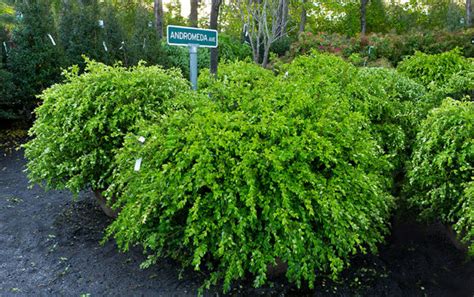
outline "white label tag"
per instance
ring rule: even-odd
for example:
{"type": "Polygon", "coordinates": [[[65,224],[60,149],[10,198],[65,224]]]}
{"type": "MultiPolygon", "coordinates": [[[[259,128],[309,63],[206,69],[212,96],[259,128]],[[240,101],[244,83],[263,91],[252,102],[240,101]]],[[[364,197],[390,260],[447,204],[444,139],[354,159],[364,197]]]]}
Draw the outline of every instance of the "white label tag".
{"type": "Polygon", "coordinates": [[[55,47],[56,45],[55,41],[52,36],[52,35],[48,33],[49,34],[47,34],[51,42],[55,47]]]}
{"type": "Polygon", "coordinates": [[[136,160],[134,168],[134,171],[139,171],[141,166],[142,158],[140,158],[136,160]]]}
{"type": "Polygon", "coordinates": [[[103,43],[102,43],[105,51],[108,51],[108,49],[104,40],[103,43]]]}

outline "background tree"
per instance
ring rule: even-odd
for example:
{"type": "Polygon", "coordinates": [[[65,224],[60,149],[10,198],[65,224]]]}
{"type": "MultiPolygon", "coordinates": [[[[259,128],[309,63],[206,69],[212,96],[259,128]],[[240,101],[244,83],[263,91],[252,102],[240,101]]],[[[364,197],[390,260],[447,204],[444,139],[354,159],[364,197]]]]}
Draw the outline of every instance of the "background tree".
{"type": "Polygon", "coordinates": [[[301,33],[305,31],[306,24],[307,18],[307,9],[306,11],[307,0],[300,0],[302,1],[300,19],[299,28],[298,32],[301,33]]]}
{"type": "Polygon", "coordinates": [[[190,0],[190,10],[189,21],[189,25],[193,27],[197,27],[198,23],[198,12],[199,0],[190,0]]]}
{"type": "Polygon", "coordinates": [[[154,10],[155,20],[156,34],[158,39],[162,39],[163,35],[163,4],[162,0],[154,0],[154,10]]]}
{"type": "MultiPolygon", "coordinates": [[[[210,29],[214,29],[217,30],[218,26],[219,10],[222,3],[222,0],[212,0],[211,6],[210,23],[210,29]]],[[[219,51],[218,48],[211,48],[210,51],[210,72],[215,75],[217,74],[218,60],[218,55],[219,51]]]]}
{"type": "Polygon", "coordinates": [[[466,0],[466,23],[467,27],[471,27],[472,25],[472,9],[471,0],[466,0]]]}
{"type": "Polygon", "coordinates": [[[246,26],[250,44],[252,48],[253,58],[256,63],[260,63],[260,56],[262,48],[263,50],[263,56],[261,64],[264,68],[268,65],[269,52],[272,44],[284,35],[281,34],[281,29],[283,24],[284,14],[282,10],[285,0],[261,0],[257,1],[251,0],[238,0],[239,11],[240,11],[242,21],[246,26]]]}
{"type": "Polygon", "coordinates": [[[369,0],[360,0],[360,16],[361,30],[361,34],[364,35],[366,34],[367,25],[366,18],[366,10],[369,0]]]}

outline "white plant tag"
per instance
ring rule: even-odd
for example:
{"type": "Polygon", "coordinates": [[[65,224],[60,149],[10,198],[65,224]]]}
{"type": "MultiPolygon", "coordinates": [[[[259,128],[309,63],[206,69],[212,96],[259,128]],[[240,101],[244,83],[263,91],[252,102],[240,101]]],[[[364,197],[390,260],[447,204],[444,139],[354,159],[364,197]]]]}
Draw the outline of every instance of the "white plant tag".
{"type": "Polygon", "coordinates": [[[52,35],[48,33],[49,34],[47,34],[51,42],[55,47],[56,45],[55,41],[52,36],[52,35]]]}
{"type": "Polygon", "coordinates": [[[8,51],[6,42],[3,42],[4,50],[5,48],[5,53],[9,52],[8,51]]]}
{"type": "Polygon", "coordinates": [[[138,141],[143,144],[145,141],[146,140],[145,137],[141,136],[138,138],[138,141]]]}
{"type": "Polygon", "coordinates": [[[139,171],[141,166],[142,158],[140,158],[136,160],[134,168],[135,169],[133,170],[138,172],[139,171]]]}
{"type": "Polygon", "coordinates": [[[106,51],[107,53],[108,49],[106,45],[105,41],[103,41],[103,46],[105,51],[106,51]]]}

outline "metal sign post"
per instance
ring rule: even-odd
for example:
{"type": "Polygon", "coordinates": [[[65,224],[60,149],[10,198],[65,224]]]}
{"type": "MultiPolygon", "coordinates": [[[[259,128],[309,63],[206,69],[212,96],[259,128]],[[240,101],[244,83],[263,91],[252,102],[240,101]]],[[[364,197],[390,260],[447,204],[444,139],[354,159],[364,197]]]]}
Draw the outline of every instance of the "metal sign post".
{"type": "Polygon", "coordinates": [[[198,64],[198,57],[197,59],[198,46],[193,44],[191,44],[190,46],[189,44],[190,64],[190,79],[192,86],[192,90],[197,90],[197,84],[198,64]]]}
{"type": "Polygon", "coordinates": [[[185,46],[189,47],[190,61],[190,79],[193,90],[197,90],[198,62],[197,54],[199,46],[200,47],[216,48],[218,45],[218,34],[216,30],[202,29],[190,27],[186,27],[169,25],[167,28],[167,41],[168,45],[185,46]]]}

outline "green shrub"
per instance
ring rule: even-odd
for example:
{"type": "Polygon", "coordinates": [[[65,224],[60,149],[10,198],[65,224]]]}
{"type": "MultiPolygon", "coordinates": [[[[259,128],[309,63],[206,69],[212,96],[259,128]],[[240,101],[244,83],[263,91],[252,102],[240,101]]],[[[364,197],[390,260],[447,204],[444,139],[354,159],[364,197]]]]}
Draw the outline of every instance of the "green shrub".
{"type": "Polygon", "coordinates": [[[446,99],[439,108],[432,110],[427,118],[423,122],[417,137],[415,148],[409,173],[409,187],[411,195],[409,201],[413,207],[419,210],[421,218],[428,220],[438,220],[447,224],[454,224],[461,237],[470,247],[471,252],[473,252],[473,231],[474,225],[473,202],[474,142],[473,138],[474,132],[474,102],[463,102],[450,99],[446,99]]]}
{"type": "Polygon", "coordinates": [[[282,56],[286,54],[290,49],[292,41],[291,37],[285,36],[278,39],[271,44],[270,51],[278,56],[282,56]]]}
{"type": "Polygon", "coordinates": [[[85,62],[82,56],[85,55],[94,60],[104,62],[105,60],[105,51],[102,44],[103,38],[101,31],[102,29],[98,23],[100,16],[100,9],[97,1],[91,1],[86,4],[70,2],[63,2],[62,12],[59,19],[59,36],[64,49],[68,65],[78,65],[83,69],[85,62]]]}
{"type": "MultiPolygon", "coordinates": [[[[349,262],[349,257],[358,252],[375,251],[387,230],[387,221],[392,202],[383,173],[388,165],[370,133],[366,117],[360,113],[351,111],[350,97],[339,91],[344,89],[343,79],[321,71],[313,76],[300,76],[300,60],[288,67],[288,73],[276,77],[269,71],[255,65],[241,62],[221,66],[218,81],[207,73],[200,76],[202,93],[213,99],[192,110],[170,112],[157,124],[143,123],[137,132],[126,137],[124,146],[118,153],[114,181],[108,192],[119,199],[115,206],[123,209],[108,230],[108,236],[114,236],[119,246],[126,251],[132,245],[139,243],[152,254],[144,266],[151,265],[158,257],[170,256],[196,268],[211,271],[207,285],[223,279],[224,289],[228,290],[233,280],[244,277],[248,271],[255,276],[254,285],[259,286],[266,282],[268,266],[280,260],[288,264],[287,277],[299,285],[305,280],[312,286],[317,273],[330,273],[334,278],[349,262]],[[144,158],[140,172],[132,170],[137,157],[144,158]],[[142,146],[136,140],[138,135],[146,136],[147,140],[142,146]]],[[[330,69],[336,61],[328,56],[311,58],[330,69]]],[[[338,73],[344,77],[350,74],[338,73]]]]}
{"type": "Polygon", "coordinates": [[[384,59],[392,65],[395,66],[406,57],[413,55],[417,51],[423,52],[429,54],[439,54],[453,49],[459,47],[465,57],[474,57],[474,46],[470,43],[474,32],[473,28],[454,32],[441,30],[424,32],[418,31],[402,34],[397,34],[391,33],[385,34],[373,33],[367,34],[365,38],[355,37],[348,37],[347,35],[334,33],[330,34],[322,32],[315,34],[308,32],[300,34],[298,40],[292,43],[286,58],[290,60],[299,55],[310,52],[313,49],[323,52],[327,52],[348,57],[352,54],[359,54],[370,61],[373,60],[384,59]]]}
{"type": "MultiPolygon", "coordinates": [[[[182,72],[184,77],[189,78],[189,50],[187,47],[175,46],[171,46],[165,43],[162,43],[162,48],[164,56],[163,59],[160,59],[160,63],[166,68],[173,68],[171,67],[179,68],[182,72]]],[[[202,69],[209,68],[210,62],[210,54],[208,48],[200,48],[198,51],[198,69],[202,69]]]]}
{"type": "Polygon", "coordinates": [[[252,51],[250,46],[231,36],[223,34],[219,34],[219,48],[218,46],[219,53],[219,61],[227,61],[244,60],[248,58],[252,58],[252,51]]]}
{"type": "Polygon", "coordinates": [[[451,51],[439,54],[429,55],[417,52],[414,56],[410,57],[399,64],[397,70],[426,86],[430,93],[429,107],[438,107],[447,96],[458,100],[467,95],[472,96],[474,91],[474,62],[462,56],[459,49],[455,49],[451,51]]]}
{"type": "Polygon", "coordinates": [[[89,186],[95,189],[103,189],[111,182],[110,178],[115,151],[122,145],[124,135],[129,131],[134,131],[134,124],[141,119],[152,119],[171,106],[178,96],[187,96],[189,85],[177,70],[164,70],[159,67],[147,67],[140,65],[128,69],[118,66],[108,66],[92,61],[86,61],[85,74],[78,75],[78,68],[74,67],[65,73],[66,79],[65,83],[55,85],[43,92],[39,98],[44,102],[35,110],[37,118],[29,133],[33,139],[26,144],[25,156],[28,160],[27,167],[29,179],[33,182],[40,183],[45,182],[46,186],[59,189],[67,188],[76,193],[80,190],[89,186]]]}
{"type": "Polygon", "coordinates": [[[19,117],[19,113],[22,107],[17,100],[14,99],[14,93],[15,87],[13,83],[13,75],[3,67],[3,65],[0,61],[0,120],[10,120],[15,119],[19,117]]]}
{"type": "Polygon", "coordinates": [[[427,96],[425,88],[421,85],[392,69],[380,68],[360,68],[357,77],[358,82],[354,84],[354,99],[359,99],[355,102],[357,109],[367,115],[371,122],[371,128],[379,143],[382,147],[386,155],[394,166],[397,171],[403,170],[405,162],[409,159],[413,142],[415,138],[418,126],[422,119],[426,116],[427,110],[427,96]]]}
{"type": "Polygon", "coordinates": [[[448,83],[452,76],[462,71],[472,70],[474,65],[469,60],[462,56],[459,49],[455,49],[450,51],[439,54],[428,55],[421,52],[417,52],[403,61],[398,65],[397,70],[402,73],[424,85],[432,89],[441,87],[448,83]]]}
{"type": "Polygon", "coordinates": [[[16,112],[20,111],[23,118],[30,120],[31,116],[31,112],[38,103],[35,96],[48,87],[60,80],[61,67],[63,64],[63,53],[58,40],[50,7],[49,1],[43,1],[35,0],[33,1],[18,1],[16,8],[17,11],[22,13],[23,17],[18,23],[12,33],[12,46],[8,54],[7,69],[13,76],[13,82],[15,86],[15,99],[17,108],[16,112]],[[49,34],[56,39],[57,44],[53,45],[48,35],[49,34]]]}
{"type": "MultiPolygon", "coordinates": [[[[425,88],[421,85],[392,69],[376,68],[357,68],[332,55],[314,53],[309,56],[298,57],[291,64],[287,79],[299,84],[301,90],[311,96],[320,96],[321,88],[315,88],[316,85],[332,85],[332,92],[349,97],[353,110],[364,114],[370,121],[370,129],[389,160],[397,171],[402,170],[405,161],[410,154],[412,143],[415,137],[417,125],[426,115],[429,106],[425,88]],[[301,80],[302,76],[307,84],[303,86],[301,80]],[[322,77],[323,81],[318,82],[322,77]]],[[[282,72],[288,71],[283,67],[282,72]]]]}

